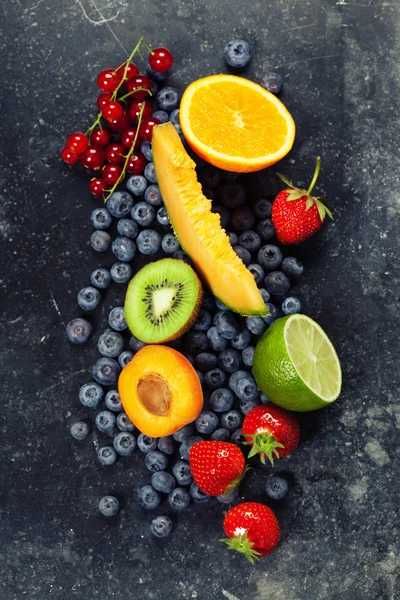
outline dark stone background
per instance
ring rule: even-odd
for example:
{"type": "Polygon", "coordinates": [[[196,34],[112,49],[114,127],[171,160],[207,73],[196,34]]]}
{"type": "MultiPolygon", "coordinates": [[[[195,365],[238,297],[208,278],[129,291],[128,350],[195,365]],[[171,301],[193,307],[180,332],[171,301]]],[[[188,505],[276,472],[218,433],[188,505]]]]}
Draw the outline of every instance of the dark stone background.
{"type": "MultiPolygon", "coordinates": [[[[5,0],[0,4],[1,148],[0,194],[1,280],[1,367],[0,600],[109,600],[162,598],[220,600],[397,600],[400,596],[398,443],[400,422],[399,397],[399,195],[400,7],[397,1],[361,0],[357,3],[331,0],[242,1],[236,0],[176,0],[149,2],[131,0],[5,0]],[[217,502],[192,508],[175,519],[176,529],[170,540],[158,541],[149,534],[150,515],[138,508],[135,494],[148,477],[139,454],[107,470],[98,464],[93,443],[75,444],[68,433],[71,420],[87,413],[78,405],[77,390],[87,379],[95,354],[94,341],[81,349],[65,343],[64,324],[77,314],[75,296],[99,261],[88,245],[90,212],[97,203],[89,197],[87,174],[62,164],[58,154],[68,134],[89,124],[95,112],[96,73],[125,59],[142,33],[151,45],[165,44],[175,52],[176,64],[171,81],[182,88],[195,78],[224,70],[221,54],[225,42],[240,35],[253,44],[254,56],[248,76],[257,81],[266,70],[276,69],[286,78],[283,99],[296,120],[298,130],[295,148],[279,168],[300,184],[309,179],[317,152],[324,158],[319,190],[328,196],[337,219],[300,251],[306,264],[306,276],[297,289],[308,314],[318,320],[334,341],[343,364],[344,384],[342,398],[330,408],[303,419],[303,443],[293,455],[279,464],[295,478],[294,490],[278,513],[283,541],[276,552],[253,567],[218,544],[224,507],[217,502]],[[107,522],[96,511],[99,497],[113,491],[124,500],[120,517],[107,522]]],[[[274,194],[280,187],[272,172],[248,178],[249,185],[274,194]]],[[[263,471],[250,474],[243,493],[262,500],[263,471]]],[[[100,309],[102,327],[110,306],[121,303],[122,290],[114,287],[100,309]]]]}

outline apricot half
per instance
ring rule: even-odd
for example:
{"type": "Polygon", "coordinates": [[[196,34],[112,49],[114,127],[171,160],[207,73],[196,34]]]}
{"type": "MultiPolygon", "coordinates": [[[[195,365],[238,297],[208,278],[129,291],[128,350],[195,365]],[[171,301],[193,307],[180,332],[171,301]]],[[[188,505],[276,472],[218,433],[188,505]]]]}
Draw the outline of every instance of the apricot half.
{"type": "Polygon", "coordinates": [[[134,425],[144,434],[153,437],[161,437],[170,435],[197,418],[203,408],[203,396],[201,384],[197,374],[190,362],[181,354],[170,347],[159,345],[148,345],[139,350],[120,374],[118,385],[119,392],[124,409],[134,425]]]}

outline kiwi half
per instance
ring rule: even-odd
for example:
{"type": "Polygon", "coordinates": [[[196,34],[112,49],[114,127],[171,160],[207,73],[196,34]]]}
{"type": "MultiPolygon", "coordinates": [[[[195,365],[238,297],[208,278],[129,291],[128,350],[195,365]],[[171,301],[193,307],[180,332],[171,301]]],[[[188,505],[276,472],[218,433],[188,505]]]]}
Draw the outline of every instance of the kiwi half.
{"type": "Polygon", "coordinates": [[[148,264],[139,271],[129,284],[125,300],[125,318],[129,328],[133,335],[143,342],[156,344],[173,340],[179,337],[192,326],[198,315],[202,297],[202,291],[201,282],[192,268],[181,260],[167,258],[148,264]]]}

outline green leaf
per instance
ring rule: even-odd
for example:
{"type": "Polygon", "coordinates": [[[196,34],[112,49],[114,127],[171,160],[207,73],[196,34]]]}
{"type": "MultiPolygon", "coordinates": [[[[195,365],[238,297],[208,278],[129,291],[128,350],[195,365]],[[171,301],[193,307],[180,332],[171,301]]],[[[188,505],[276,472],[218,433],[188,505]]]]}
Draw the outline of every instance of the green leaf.
{"type": "Polygon", "coordinates": [[[307,200],[306,205],[306,211],[310,209],[313,205],[314,203],[313,199],[309,197],[307,200]]]}
{"type": "Polygon", "coordinates": [[[284,175],[280,173],[276,173],[277,176],[289,187],[293,187],[292,181],[291,183],[284,175]]]}
{"type": "Polygon", "coordinates": [[[322,222],[324,220],[326,212],[326,207],[321,203],[317,201],[316,204],[319,216],[322,222]]]}
{"type": "Polygon", "coordinates": [[[287,193],[289,194],[288,195],[287,200],[289,201],[296,200],[305,196],[306,196],[306,192],[303,190],[296,188],[295,188],[287,193]]]}

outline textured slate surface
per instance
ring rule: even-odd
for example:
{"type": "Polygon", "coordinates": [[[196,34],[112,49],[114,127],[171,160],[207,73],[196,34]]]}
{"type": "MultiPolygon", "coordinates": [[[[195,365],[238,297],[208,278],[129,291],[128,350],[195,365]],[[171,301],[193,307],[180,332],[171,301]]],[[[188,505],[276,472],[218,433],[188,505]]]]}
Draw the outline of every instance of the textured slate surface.
{"type": "MultiPolygon", "coordinates": [[[[1,465],[0,474],[0,598],[6,600],[158,599],[299,600],[395,600],[400,597],[399,518],[399,262],[399,90],[400,8],[397,2],[362,0],[358,3],[330,0],[253,2],[193,0],[147,2],[115,0],[15,0],[1,5],[1,162],[0,181],[2,410],[0,424],[1,465]],[[67,426],[85,411],[78,406],[77,389],[86,380],[95,355],[94,344],[79,349],[66,344],[63,325],[76,314],[75,295],[99,261],[88,248],[90,210],[96,205],[87,192],[87,174],[61,165],[59,151],[68,133],[89,123],[94,112],[96,72],[121,63],[142,33],[151,44],[166,43],[174,52],[177,62],[171,81],[182,88],[195,78],[225,69],[220,54],[227,40],[241,35],[252,43],[255,55],[248,75],[258,81],[265,70],[276,69],[286,78],[283,99],[297,120],[298,132],[294,150],[280,168],[299,184],[307,181],[317,152],[323,157],[320,191],[328,196],[337,219],[301,250],[307,273],[297,290],[308,314],[318,320],[334,341],[343,364],[344,388],[340,401],[325,411],[303,418],[303,441],[298,451],[279,466],[292,474],[295,484],[289,499],[277,510],[283,537],[277,552],[252,567],[218,545],[224,508],[217,503],[194,507],[175,519],[176,530],[169,541],[155,540],[149,533],[150,517],[136,505],[137,488],[148,480],[140,455],[104,470],[97,462],[93,443],[74,444],[67,426]],[[113,491],[123,499],[123,512],[113,522],[105,522],[96,510],[99,497],[113,491]]],[[[272,172],[248,179],[253,190],[275,192],[280,188],[272,172]]],[[[245,496],[262,499],[263,471],[252,472],[243,490],[245,496]]],[[[121,290],[113,289],[101,307],[99,330],[110,307],[121,302],[121,290]]]]}

